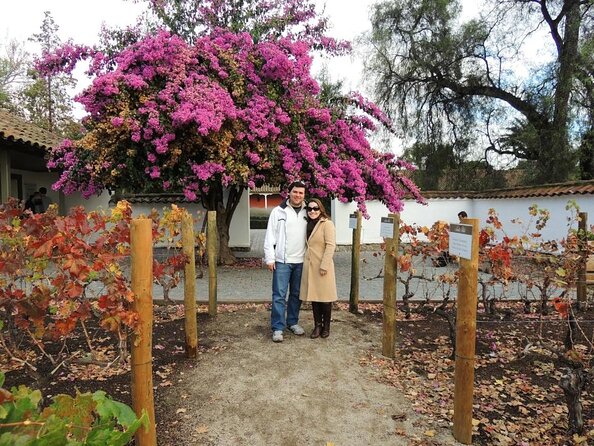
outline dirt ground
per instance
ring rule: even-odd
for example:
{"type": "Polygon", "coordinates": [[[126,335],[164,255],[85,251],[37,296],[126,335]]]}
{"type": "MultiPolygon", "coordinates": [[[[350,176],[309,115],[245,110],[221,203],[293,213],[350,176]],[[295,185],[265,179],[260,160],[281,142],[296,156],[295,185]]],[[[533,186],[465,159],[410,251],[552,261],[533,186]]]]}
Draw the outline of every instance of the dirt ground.
{"type": "MultiPolygon", "coordinates": [[[[186,359],[184,349],[184,314],[182,305],[156,306],[153,334],[153,381],[159,446],[207,445],[355,446],[364,445],[457,445],[452,437],[454,364],[446,319],[431,312],[415,313],[407,320],[399,310],[396,328],[396,360],[381,356],[382,305],[360,304],[364,314],[351,315],[343,302],[334,311],[330,338],[313,340],[286,333],[285,342],[276,345],[270,340],[269,304],[219,304],[217,317],[208,317],[206,305],[199,306],[199,359],[186,359]]],[[[552,308],[546,317],[533,310],[525,315],[523,303],[501,305],[495,316],[478,312],[473,419],[473,445],[525,446],[594,444],[594,393],[588,384],[581,397],[585,424],[583,434],[567,434],[567,406],[559,382],[567,367],[547,349],[561,349],[569,327],[552,308]]],[[[30,353],[30,360],[39,369],[36,378],[0,353],[0,368],[7,372],[5,388],[24,384],[41,390],[45,406],[55,394],[104,390],[115,399],[131,405],[129,363],[115,366],[115,338],[90,322],[88,328],[99,364],[90,363],[84,358],[56,368],[24,340],[20,348],[30,353]]],[[[573,354],[587,361],[594,349],[594,311],[578,313],[580,323],[573,354]]],[[[85,351],[86,340],[79,329],[67,342],[68,352],[85,351]]],[[[311,309],[304,307],[301,320],[308,332],[312,326],[311,309]]],[[[46,341],[46,351],[55,354],[64,348],[61,342],[46,341]]]]}
{"type": "MultiPolygon", "coordinates": [[[[415,414],[409,402],[396,388],[378,382],[372,368],[361,366],[359,360],[367,353],[381,354],[381,324],[363,316],[357,317],[345,311],[334,311],[330,338],[314,340],[286,333],[284,343],[274,344],[270,340],[269,313],[261,307],[253,310],[219,314],[216,318],[203,321],[200,327],[203,352],[196,363],[186,362],[168,378],[176,383],[160,392],[157,412],[159,445],[335,445],[455,445],[446,421],[433,424],[426,418],[415,414]]],[[[305,308],[302,312],[302,324],[309,330],[312,325],[311,311],[305,308]]]]}

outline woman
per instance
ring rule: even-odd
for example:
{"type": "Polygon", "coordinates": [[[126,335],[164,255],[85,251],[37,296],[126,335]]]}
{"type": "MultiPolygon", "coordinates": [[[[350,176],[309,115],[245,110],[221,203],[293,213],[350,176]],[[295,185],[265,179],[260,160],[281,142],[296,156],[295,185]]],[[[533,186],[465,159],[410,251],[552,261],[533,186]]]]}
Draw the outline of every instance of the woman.
{"type": "Polygon", "coordinates": [[[319,199],[311,199],[307,206],[307,225],[306,252],[304,260],[300,291],[300,300],[307,302],[312,302],[312,306],[315,326],[310,336],[312,339],[320,337],[327,338],[330,332],[330,326],[332,303],[337,300],[337,295],[334,264],[333,259],[336,244],[335,239],[335,228],[319,199]]]}

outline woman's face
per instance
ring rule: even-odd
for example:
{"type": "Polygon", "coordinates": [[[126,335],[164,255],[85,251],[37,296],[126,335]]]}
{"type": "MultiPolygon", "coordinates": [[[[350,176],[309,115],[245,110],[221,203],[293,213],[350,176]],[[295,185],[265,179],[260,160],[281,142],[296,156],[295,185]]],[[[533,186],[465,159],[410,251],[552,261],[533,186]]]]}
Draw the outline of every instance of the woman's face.
{"type": "Polygon", "coordinates": [[[320,207],[316,202],[312,201],[310,202],[309,202],[306,208],[308,217],[312,219],[315,219],[319,217],[321,212],[320,207]]]}

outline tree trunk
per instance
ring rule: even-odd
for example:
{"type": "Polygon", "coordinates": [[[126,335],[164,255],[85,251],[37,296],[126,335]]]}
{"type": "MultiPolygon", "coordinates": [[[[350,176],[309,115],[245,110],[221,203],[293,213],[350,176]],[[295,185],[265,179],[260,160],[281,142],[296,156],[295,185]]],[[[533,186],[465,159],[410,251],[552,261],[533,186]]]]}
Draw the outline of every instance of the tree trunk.
{"type": "MultiPolygon", "coordinates": [[[[580,179],[583,180],[590,180],[594,179],[594,127],[591,127],[583,136],[579,151],[580,179]]],[[[592,113],[591,120],[594,124],[594,113],[592,113]]],[[[594,109],[594,103],[593,105],[593,111],[594,109]]]]}
{"type": "Polygon", "coordinates": [[[581,434],[583,430],[584,425],[581,400],[581,396],[585,380],[583,368],[567,368],[565,373],[560,379],[559,385],[563,390],[565,396],[568,409],[568,434],[572,435],[573,433],[581,434]]]}
{"type": "Polygon", "coordinates": [[[241,186],[230,186],[227,190],[227,199],[225,202],[225,192],[221,183],[212,186],[207,194],[202,196],[204,207],[210,211],[217,211],[217,228],[219,240],[218,264],[229,265],[236,263],[236,258],[229,246],[230,235],[229,234],[230,225],[235,211],[240,201],[245,188],[241,186]]]}
{"type": "Polygon", "coordinates": [[[219,239],[219,248],[218,263],[224,265],[231,265],[236,262],[236,258],[229,246],[229,241],[230,237],[229,232],[229,227],[226,223],[226,211],[217,211],[217,228],[219,239]]]}
{"type": "Polygon", "coordinates": [[[574,158],[570,154],[568,138],[568,122],[570,99],[576,74],[576,66],[578,54],[579,32],[581,19],[580,12],[580,2],[573,0],[566,0],[563,6],[568,8],[565,18],[564,37],[561,44],[558,48],[558,57],[559,65],[557,75],[557,85],[554,97],[554,115],[550,131],[541,134],[541,145],[543,152],[539,161],[541,165],[539,180],[549,183],[553,182],[566,181],[574,166],[574,158]]]}

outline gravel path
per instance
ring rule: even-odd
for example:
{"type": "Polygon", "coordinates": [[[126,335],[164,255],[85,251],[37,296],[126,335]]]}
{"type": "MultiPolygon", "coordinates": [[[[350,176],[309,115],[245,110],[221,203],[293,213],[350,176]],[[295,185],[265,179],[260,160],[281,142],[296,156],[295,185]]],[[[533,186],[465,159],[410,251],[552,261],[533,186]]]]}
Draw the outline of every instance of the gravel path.
{"type": "MultiPolygon", "coordinates": [[[[240,311],[220,314],[201,327],[201,343],[216,351],[202,355],[196,364],[187,366],[178,375],[176,384],[165,392],[163,399],[167,412],[158,425],[159,446],[193,445],[216,446],[241,445],[323,446],[382,445],[456,445],[448,421],[429,419],[415,413],[408,401],[396,388],[377,382],[374,369],[360,365],[359,361],[369,350],[376,355],[381,348],[381,323],[343,311],[334,311],[330,337],[326,339],[313,339],[286,334],[284,342],[276,344],[270,341],[269,319],[270,313],[266,311],[240,311]]],[[[303,310],[301,320],[308,329],[312,324],[310,310],[303,310]]]]}

